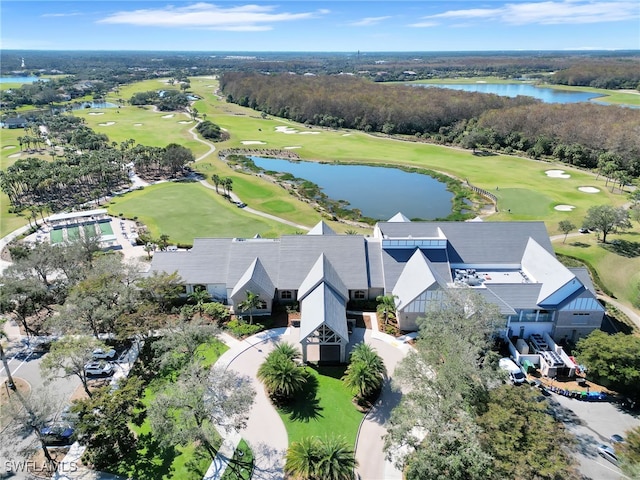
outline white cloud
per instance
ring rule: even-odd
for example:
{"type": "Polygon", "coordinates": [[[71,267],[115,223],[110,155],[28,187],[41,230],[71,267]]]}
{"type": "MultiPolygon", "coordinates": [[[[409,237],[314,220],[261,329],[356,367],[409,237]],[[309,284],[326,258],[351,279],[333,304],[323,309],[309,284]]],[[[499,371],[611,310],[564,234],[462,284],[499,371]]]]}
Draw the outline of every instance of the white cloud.
{"type": "Polygon", "coordinates": [[[69,17],[82,15],[82,13],[78,12],[73,12],[69,13],[46,13],[41,15],[41,17],[45,18],[50,17],[69,17]]]}
{"type": "Polygon", "coordinates": [[[239,31],[259,31],[270,30],[275,23],[305,20],[327,14],[329,10],[321,10],[297,13],[277,12],[275,6],[261,5],[245,5],[229,7],[223,7],[208,3],[200,2],[188,6],[177,7],[169,5],[163,8],[155,8],[116,12],[98,21],[98,23],[117,24],[125,24],[143,26],[188,28],[199,28],[216,30],[239,31]]]}
{"type": "Polygon", "coordinates": [[[379,17],[367,17],[360,20],[347,24],[350,26],[360,27],[361,26],[374,26],[388,19],[393,18],[390,16],[381,16],[379,17]]]}
{"type": "Polygon", "coordinates": [[[411,26],[434,26],[431,22],[447,20],[475,20],[484,21],[491,20],[513,25],[538,24],[542,25],[563,24],[582,24],[626,21],[636,18],[640,18],[640,9],[636,1],[603,1],[568,0],[564,1],[552,1],[517,3],[507,3],[497,8],[478,8],[462,10],[450,10],[440,14],[423,17],[421,22],[416,23],[411,26]]]}

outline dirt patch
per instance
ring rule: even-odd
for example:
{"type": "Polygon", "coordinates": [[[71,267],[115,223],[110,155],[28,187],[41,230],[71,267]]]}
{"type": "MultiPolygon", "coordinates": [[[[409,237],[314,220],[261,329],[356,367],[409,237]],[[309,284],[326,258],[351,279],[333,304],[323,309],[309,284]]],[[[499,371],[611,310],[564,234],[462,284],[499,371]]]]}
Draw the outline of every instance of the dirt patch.
{"type": "MultiPolygon", "coordinates": [[[[0,413],[9,411],[4,408],[10,401],[17,400],[16,396],[16,392],[12,391],[4,381],[0,386],[0,413]]],[[[24,397],[28,397],[31,390],[30,384],[24,379],[15,376],[13,377],[17,390],[17,392],[24,397]]],[[[4,415],[0,415],[0,429],[4,428],[10,423],[12,419],[11,415],[4,415]]]]}
{"type": "MultiPolygon", "coordinates": [[[[88,385],[89,389],[92,393],[98,389],[108,385],[111,380],[107,378],[103,378],[89,381],[88,385]]],[[[73,402],[87,399],[88,397],[82,385],[79,385],[75,390],[70,397],[70,402],[73,402]]]]}
{"type": "MultiPolygon", "coordinates": [[[[48,463],[43,452],[40,448],[29,458],[27,469],[32,476],[36,478],[45,478],[50,479],[55,472],[54,466],[48,463]]],[[[57,466],[67,454],[68,448],[49,448],[48,451],[57,466]]]]}

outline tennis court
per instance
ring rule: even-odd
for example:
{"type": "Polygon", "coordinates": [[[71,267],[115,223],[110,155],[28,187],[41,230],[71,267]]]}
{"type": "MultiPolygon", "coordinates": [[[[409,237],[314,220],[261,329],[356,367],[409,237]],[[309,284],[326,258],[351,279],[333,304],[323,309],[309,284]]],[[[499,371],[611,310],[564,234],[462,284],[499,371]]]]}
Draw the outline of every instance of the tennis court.
{"type": "Polygon", "coordinates": [[[63,229],[55,229],[50,231],[50,238],[51,244],[55,244],[63,242],[63,229]]]}
{"type": "Polygon", "coordinates": [[[98,224],[102,235],[114,235],[113,229],[111,227],[110,222],[101,222],[98,224]]]}

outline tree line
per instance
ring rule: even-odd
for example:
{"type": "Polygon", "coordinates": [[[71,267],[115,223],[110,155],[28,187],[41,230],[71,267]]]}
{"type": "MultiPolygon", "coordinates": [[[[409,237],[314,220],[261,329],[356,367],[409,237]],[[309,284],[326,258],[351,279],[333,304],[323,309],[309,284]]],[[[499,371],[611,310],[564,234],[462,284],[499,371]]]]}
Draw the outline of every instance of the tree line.
{"type": "Polygon", "coordinates": [[[220,85],[228,100],[269,114],[303,123],[333,128],[351,128],[370,132],[394,135],[475,149],[480,148],[503,152],[524,154],[533,158],[549,158],[585,168],[597,168],[604,159],[615,163],[617,171],[624,171],[630,178],[640,175],[640,138],[635,134],[640,126],[640,112],[636,109],[589,104],[545,104],[531,98],[519,97],[512,99],[495,95],[439,89],[426,89],[400,85],[381,85],[349,76],[316,76],[270,75],[230,72],[221,76],[220,85]]]}
{"type": "Polygon", "coordinates": [[[31,209],[40,213],[44,211],[59,211],[102,198],[129,186],[129,164],[133,163],[137,173],[143,178],[150,180],[179,177],[185,166],[195,159],[191,150],[175,143],[162,147],[153,147],[136,144],[132,138],[119,143],[110,141],[106,135],[97,133],[84,124],[83,120],[68,114],[41,116],[24,129],[29,135],[19,137],[20,148],[26,147],[27,152],[33,152],[45,144],[54,159],[49,162],[42,158],[32,157],[22,158],[0,173],[0,187],[9,197],[13,213],[31,209]],[[41,133],[39,126],[46,129],[41,133]]]}

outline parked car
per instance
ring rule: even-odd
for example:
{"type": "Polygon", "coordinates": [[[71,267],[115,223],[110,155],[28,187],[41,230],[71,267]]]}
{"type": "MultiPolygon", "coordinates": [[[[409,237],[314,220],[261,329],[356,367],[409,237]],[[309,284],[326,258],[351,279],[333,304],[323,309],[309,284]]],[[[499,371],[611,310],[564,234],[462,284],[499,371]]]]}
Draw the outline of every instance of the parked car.
{"type": "Polygon", "coordinates": [[[515,362],[509,358],[501,358],[499,361],[499,367],[504,370],[508,372],[509,377],[514,384],[521,384],[526,381],[526,377],[519,366],[515,362]]]}
{"type": "Polygon", "coordinates": [[[589,233],[589,229],[587,228],[580,228],[578,231],[583,234],[589,233]]]}
{"type": "Polygon", "coordinates": [[[242,202],[238,202],[240,203],[237,203],[237,207],[240,208],[244,208],[248,205],[242,202]]]}
{"type": "Polygon", "coordinates": [[[116,354],[116,350],[112,348],[107,350],[106,350],[100,348],[96,349],[92,352],[93,357],[95,360],[104,359],[112,359],[114,358],[116,354]]]}
{"type": "Polygon", "coordinates": [[[111,376],[114,372],[114,368],[112,363],[103,361],[96,361],[85,364],[85,371],[88,376],[111,376]]]}
{"type": "Polygon", "coordinates": [[[610,443],[613,445],[623,443],[625,442],[625,438],[618,434],[613,434],[610,438],[610,443]]]}
{"type": "Polygon", "coordinates": [[[40,434],[43,440],[46,445],[70,445],[74,440],[74,430],[69,424],[58,423],[47,427],[45,427],[40,430],[40,434]]]}
{"type": "Polygon", "coordinates": [[[613,447],[611,446],[602,444],[597,447],[598,454],[610,462],[617,466],[618,464],[618,460],[613,447]]]}

